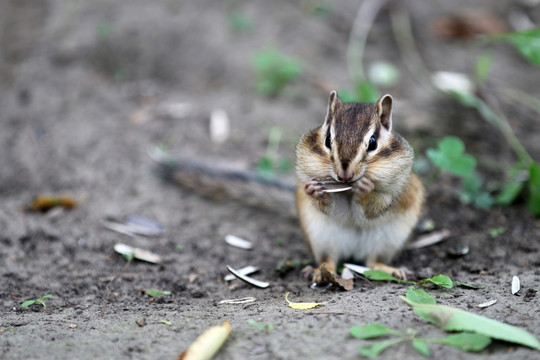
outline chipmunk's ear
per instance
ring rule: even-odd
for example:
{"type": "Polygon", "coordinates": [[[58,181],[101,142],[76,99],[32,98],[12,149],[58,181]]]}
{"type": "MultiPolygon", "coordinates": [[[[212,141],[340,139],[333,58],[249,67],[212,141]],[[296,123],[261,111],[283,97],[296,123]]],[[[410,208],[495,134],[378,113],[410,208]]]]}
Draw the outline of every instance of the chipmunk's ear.
{"type": "Polygon", "coordinates": [[[392,128],[392,111],[393,99],[391,95],[387,94],[379,99],[377,103],[377,112],[381,122],[382,126],[386,128],[390,132],[392,128]]]}
{"type": "Polygon", "coordinates": [[[328,103],[327,112],[325,119],[325,124],[329,123],[338,106],[341,104],[341,100],[339,99],[338,94],[336,90],[332,90],[330,94],[328,103]]]}

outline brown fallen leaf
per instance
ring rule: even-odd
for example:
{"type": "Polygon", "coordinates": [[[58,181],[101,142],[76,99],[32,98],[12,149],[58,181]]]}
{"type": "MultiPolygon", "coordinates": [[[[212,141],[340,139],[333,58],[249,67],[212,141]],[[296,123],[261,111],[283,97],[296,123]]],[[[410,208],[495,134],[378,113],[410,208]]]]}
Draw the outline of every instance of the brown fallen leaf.
{"type": "Polygon", "coordinates": [[[435,35],[442,38],[464,40],[469,40],[479,35],[486,35],[502,33],[508,30],[503,20],[492,13],[481,10],[469,10],[450,15],[437,19],[430,24],[431,30],[435,35]]]}
{"type": "Polygon", "coordinates": [[[178,360],[209,360],[214,356],[224,343],[228,337],[232,329],[229,322],[226,319],[223,324],[224,325],[211,327],[200,335],[189,347],[186,351],[179,356],[178,360]]]}
{"type": "Polygon", "coordinates": [[[352,290],[354,286],[354,282],[352,278],[350,279],[344,279],[335,273],[328,270],[324,264],[322,264],[320,268],[323,278],[327,280],[334,285],[342,289],[347,291],[352,290]]]}
{"type": "Polygon", "coordinates": [[[138,326],[140,327],[144,327],[146,324],[146,318],[141,318],[143,319],[137,320],[135,321],[138,326]]]}
{"type": "Polygon", "coordinates": [[[67,209],[71,209],[77,206],[78,201],[71,197],[67,196],[38,195],[35,199],[30,205],[25,208],[28,211],[40,211],[45,212],[53,208],[58,206],[63,207],[67,209]]]}

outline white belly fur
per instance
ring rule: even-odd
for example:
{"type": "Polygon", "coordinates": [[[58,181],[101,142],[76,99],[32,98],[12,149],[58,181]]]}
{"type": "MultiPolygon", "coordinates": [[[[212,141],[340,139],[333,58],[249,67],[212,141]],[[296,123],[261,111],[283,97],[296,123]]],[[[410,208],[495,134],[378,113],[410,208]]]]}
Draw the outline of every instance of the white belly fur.
{"type": "Polygon", "coordinates": [[[417,219],[413,211],[401,213],[387,213],[375,219],[366,219],[361,208],[351,209],[350,214],[355,214],[353,218],[343,220],[343,216],[336,217],[322,213],[310,203],[299,215],[309,239],[316,261],[319,262],[326,258],[337,263],[344,260],[351,259],[359,262],[376,260],[387,262],[401,249],[417,219]]]}

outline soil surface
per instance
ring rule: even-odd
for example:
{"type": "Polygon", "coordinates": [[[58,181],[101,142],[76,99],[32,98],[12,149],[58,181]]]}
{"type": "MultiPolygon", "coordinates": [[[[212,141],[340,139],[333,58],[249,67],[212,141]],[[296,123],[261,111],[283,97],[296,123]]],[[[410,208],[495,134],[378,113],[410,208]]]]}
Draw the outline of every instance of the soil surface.
{"type": "MultiPolygon", "coordinates": [[[[281,275],[275,270],[283,260],[311,260],[297,222],[284,211],[265,211],[234,201],[216,201],[162,180],[147,152],[154,144],[164,144],[175,155],[253,170],[266,152],[269,131],[275,127],[283,131],[278,156],[294,163],[294,147],[300,135],[322,122],[330,89],[352,89],[346,61],[348,38],[360,3],[353,1],[326,2],[310,1],[132,1],[3,0],[0,6],[0,359],[174,359],[207,328],[229,320],[234,330],[215,359],[357,359],[360,341],[349,336],[350,326],[377,322],[402,331],[414,327],[422,336],[441,337],[444,332],[420,319],[397,295],[405,295],[406,285],[356,279],[354,290],[346,292],[334,288],[312,289],[298,266],[281,275]],[[250,61],[256,52],[271,46],[303,61],[303,76],[272,99],[258,95],[254,89],[257,79],[250,61]],[[128,236],[103,227],[105,218],[122,219],[130,215],[146,216],[165,226],[165,233],[156,237],[128,236]],[[261,268],[253,277],[272,283],[268,289],[257,289],[236,281],[225,283],[226,264],[237,268],[251,264],[261,268]],[[40,194],[73,196],[79,203],[75,208],[36,212],[24,210],[40,194]],[[231,136],[222,145],[210,140],[209,117],[214,109],[224,109],[230,118],[231,136]],[[162,264],[126,260],[112,249],[118,242],[155,252],[164,258],[162,264]],[[292,301],[324,301],[326,306],[304,311],[290,309],[284,299],[288,291],[292,301]],[[223,239],[229,233],[253,241],[253,251],[229,247],[223,239]],[[218,305],[220,300],[255,296],[256,302],[245,305],[218,305]],[[19,307],[23,301],[51,294],[43,306],[19,307]],[[168,290],[172,294],[150,298],[144,289],[168,290]],[[273,324],[273,330],[262,330],[248,323],[250,319],[263,324],[273,324]],[[232,23],[234,13],[246,16],[232,23]]],[[[538,98],[540,74],[509,45],[437,36],[441,20],[452,14],[480,12],[480,18],[510,29],[510,14],[527,14],[534,22],[540,19],[538,8],[532,10],[509,1],[411,1],[391,3],[380,11],[369,33],[363,62],[389,61],[400,69],[399,84],[382,90],[395,96],[394,128],[413,144],[419,159],[445,135],[456,135],[465,141],[468,152],[479,158],[479,170],[488,181],[504,180],[500,165],[510,168],[517,159],[499,131],[478,116],[428,87],[409,71],[392,30],[391,11],[407,10],[420,55],[429,70],[473,73],[477,56],[488,52],[494,59],[488,85],[532,158],[540,159],[540,122],[536,113],[505,95],[504,89],[518,88],[538,98]]],[[[406,250],[392,263],[411,269],[419,279],[443,273],[460,282],[487,286],[482,290],[427,288],[439,302],[523,328],[540,338],[540,305],[535,292],[540,290],[540,222],[529,214],[523,201],[512,206],[481,210],[462,204],[455,196],[460,182],[445,172],[433,179],[429,173],[420,174],[428,189],[424,217],[434,221],[436,230],[449,229],[453,236],[439,244],[418,250],[406,250]],[[521,296],[511,295],[510,284],[514,274],[521,278],[521,296]],[[482,310],[475,306],[492,299],[498,303],[482,310]],[[465,256],[450,256],[465,245],[470,249],[465,256]],[[488,230],[503,227],[504,233],[492,237],[488,230]]],[[[430,345],[434,358],[534,359],[537,351],[497,341],[477,356],[440,345],[430,345]]],[[[420,357],[409,344],[403,343],[386,350],[379,358],[411,359],[420,357]]],[[[294,174],[279,175],[286,181],[294,182],[294,174]]]]}

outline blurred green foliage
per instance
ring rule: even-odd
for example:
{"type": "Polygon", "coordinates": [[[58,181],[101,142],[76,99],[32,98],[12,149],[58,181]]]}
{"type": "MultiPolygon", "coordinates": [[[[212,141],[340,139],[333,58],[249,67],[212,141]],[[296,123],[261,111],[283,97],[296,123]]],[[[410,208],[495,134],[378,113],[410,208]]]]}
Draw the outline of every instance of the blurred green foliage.
{"type": "Polygon", "coordinates": [[[268,48],[260,51],[255,54],[252,59],[252,66],[256,73],[257,77],[256,91],[261,95],[266,96],[275,96],[279,94],[286,85],[298,79],[303,73],[303,65],[300,60],[286,55],[274,48],[268,48]]]}

